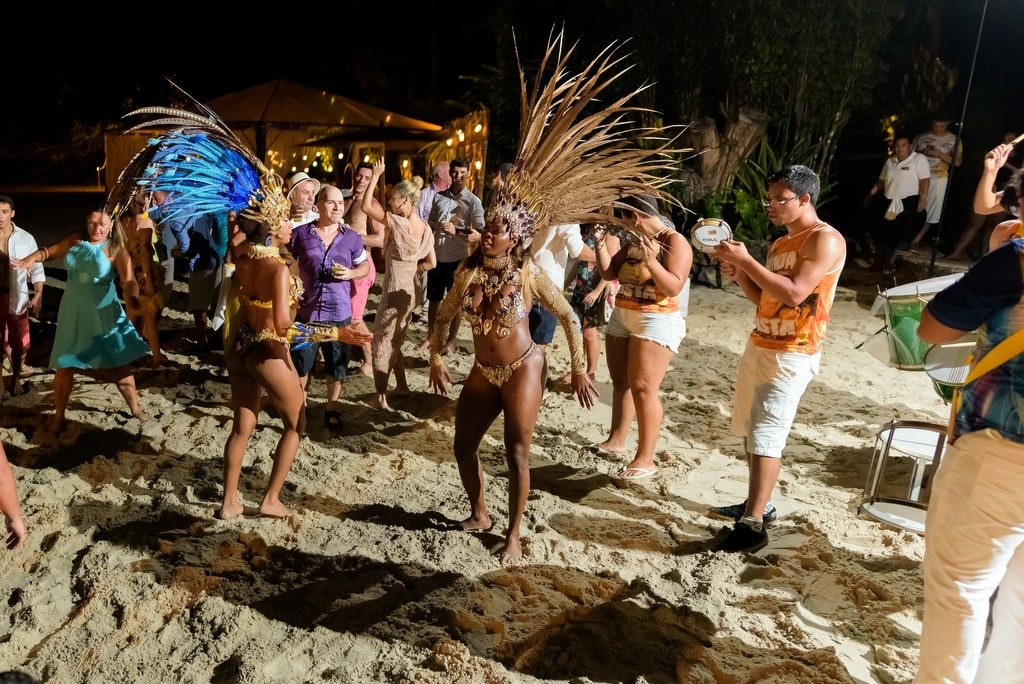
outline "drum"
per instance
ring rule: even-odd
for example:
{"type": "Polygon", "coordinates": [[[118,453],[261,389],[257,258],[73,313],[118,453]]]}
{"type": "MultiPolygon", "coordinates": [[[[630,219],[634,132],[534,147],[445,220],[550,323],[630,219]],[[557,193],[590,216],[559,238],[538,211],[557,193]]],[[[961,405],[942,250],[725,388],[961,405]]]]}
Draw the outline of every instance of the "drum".
{"type": "Polygon", "coordinates": [[[961,278],[963,274],[956,273],[906,284],[886,290],[880,294],[873,311],[877,309],[880,299],[885,320],[890,354],[890,365],[902,370],[923,370],[924,356],[931,346],[918,338],[917,331],[922,313],[926,305],[936,294],[961,278]]]}
{"type": "Polygon", "coordinates": [[[924,534],[929,475],[937,467],[946,447],[946,426],[914,421],[893,421],[878,433],[876,440],[861,510],[875,519],[912,532],[924,534]]]}
{"type": "Polygon", "coordinates": [[[722,241],[733,238],[730,225],[722,219],[713,217],[711,218],[702,218],[697,221],[691,231],[690,241],[694,248],[705,253],[713,253],[716,246],[722,241]]]}
{"type": "Polygon", "coordinates": [[[926,352],[923,365],[925,372],[933,382],[933,386],[941,398],[948,403],[952,401],[957,389],[963,386],[970,369],[970,363],[977,341],[977,333],[970,333],[953,342],[935,345],[926,352]]]}

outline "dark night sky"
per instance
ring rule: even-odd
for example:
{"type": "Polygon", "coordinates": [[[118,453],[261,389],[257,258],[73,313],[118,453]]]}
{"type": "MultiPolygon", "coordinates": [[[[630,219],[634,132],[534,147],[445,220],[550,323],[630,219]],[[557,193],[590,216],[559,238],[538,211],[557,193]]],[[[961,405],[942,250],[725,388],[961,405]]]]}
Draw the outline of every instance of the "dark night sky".
{"type": "MultiPolygon", "coordinates": [[[[114,33],[109,26],[133,21],[132,15],[43,18],[8,23],[4,40],[6,62],[0,123],[5,135],[58,141],[73,118],[90,125],[114,120],[129,107],[164,102],[167,91],[159,76],[170,75],[201,101],[275,78],[287,78],[438,123],[460,112],[449,103],[466,88],[459,75],[479,73],[481,65],[495,62],[496,34],[512,22],[516,28],[523,53],[540,50],[551,25],[565,23],[569,37],[581,37],[585,48],[598,49],[587,42],[588,27],[600,21],[601,1],[589,3],[587,13],[569,14],[561,3],[503,0],[450,10],[421,3],[416,10],[404,10],[395,3],[337,4],[328,10],[311,3],[303,14],[287,8],[273,18],[261,13],[239,17],[217,9],[199,19],[191,3],[188,19],[176,15],[173,4],[134,6],[137,28],[114,33]],[[61,66],[49,66],[34,57],[44,51],[61,66]]],[[[1019,53],[1024,42],[1024,7],[1019,0],[991,0],[965,131],[969,154],[976,145],[979,154],[1006,129],[1024,129],[1024,74],[1019,53]]],[[[960,69],[959,85],[947,108],[958,119],[983,0],[943,0],[940,44],[944,60],[960,69]]],[[[677,2],[683,12],[688,3],[677,2]]]]}

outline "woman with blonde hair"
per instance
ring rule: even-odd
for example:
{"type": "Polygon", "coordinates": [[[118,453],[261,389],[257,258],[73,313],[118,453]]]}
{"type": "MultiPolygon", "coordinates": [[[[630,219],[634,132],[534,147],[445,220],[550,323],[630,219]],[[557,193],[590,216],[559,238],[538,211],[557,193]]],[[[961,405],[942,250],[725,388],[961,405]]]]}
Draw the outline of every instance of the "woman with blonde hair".
{"type": "Polygon", "coordinates": [[[54,384],[55,415],[48,426],[54,435],[64,427],[66,408],[77,372],[114,382],[125,400],[132,415],[140,420],[149,419],[139,405],[134,377],[128,365],[151,352],[129,320],[116,293],[114,279],[118,277],[130,311],[138,310],[139,287],[135,280],[123,233],[108,208],[98,207],[87,215],[86,231],[69,234],[56,243],[42,248],[20,260],[12,260],[12,267],[28,269],[35,263],[64,257],[68,276],[66,287],[59,308],[56,333],[49,365],[56,369],[54,384]]]}
{"type": "Polygon", "coordinates": [[[378,305],[372,344],[373,374],[376,394],[373,404],[379,408],[388,408],[386,389],[392,369],[396,377],[396,396],[408,394],[409,390],[405,373],[404,357],[401,350],[405,337],[415,297],[415,278],[436,266],[433,233],[427,223],[420,218],[416,210],[419,198],[419,189],[413,181],[403,181],[394,186],[389,201],[389,212],[372,203],[374,192],[385,167],[384,161],[378,161],[373,168],[370,183],[362,198],[362,209],[369,218],[385,224],[384,241],[385,266],[381,298],[378,305]]]}

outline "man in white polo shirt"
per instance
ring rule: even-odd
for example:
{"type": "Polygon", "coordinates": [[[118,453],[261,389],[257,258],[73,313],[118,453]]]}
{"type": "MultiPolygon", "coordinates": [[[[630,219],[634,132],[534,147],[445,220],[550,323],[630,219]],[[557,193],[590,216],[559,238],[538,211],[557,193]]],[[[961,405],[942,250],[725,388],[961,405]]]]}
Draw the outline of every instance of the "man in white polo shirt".
{"type": "Polygon", "coordinates": [[[898,137],[894,142],[894,154],[884,164],[878,180],[871,188],[863,203],[871,210],[875,223],[873,231],[878,245],[874,265],[876,270],[891,272],[896,248],[900,242],[910,239],[921,228],[930,190],[930,171],[927,158],[920,153],[914,152],[907,137],[898,137]],[[881,191],[884,200],[876,198],[881,191]]]}
{"type": "MultiPolygon", "coordinates": [[[[569,258],[595,261],[596,257],[593,250],[584,243],[579,224],[566,224],[539,228],[531,245],[532,260],[559,289],[564,285],[566,268],[569,258]]],[[[554,315],[535,300],[529,315],[529,322],[532,341],[543,351],[551,344],[557,325],[554,315]]],[[[545,356],[544,380],[546,385],[547,361],[545,356]]]]}

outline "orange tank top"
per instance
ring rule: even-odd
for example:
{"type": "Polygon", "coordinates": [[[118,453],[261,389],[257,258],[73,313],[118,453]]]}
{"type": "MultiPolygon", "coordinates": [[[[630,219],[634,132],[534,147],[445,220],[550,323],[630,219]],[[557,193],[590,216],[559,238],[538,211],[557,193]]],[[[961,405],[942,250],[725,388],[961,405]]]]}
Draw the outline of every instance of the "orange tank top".
{"type": "MultiPolygon", "coordinates": [[[[776,351],[795,351],[810,354],[817,353],[820,349],[828,323],[838,281],[844,262],[825,275],[804,301],[795,307],[787,305],[763,291],[755,316],[755,327],[751,335],[752,342],[760,347],[776,351]]],[[[801,261],[799,251],[811,235],[820,231],[835,229],[824,223],[820,223],[816,226],[796,235],[786,235],[774,242],[769,252],[766,265],[771,272],[788,277],[795,273],[801,261]]]]}
{"type": "MultiPolygon", "coordinates": [[[[616,307],[638,311],[660,313],[669,313],[681,310],[677,296],[669,296],[658,289],[644,261],[644,251],[639,245],[627,243],[628,255],[618,271],[618,277],[620,288],[616,296],[616,307]]],[[[666,256],[663,248],[658,260],[666,256]]]]}

